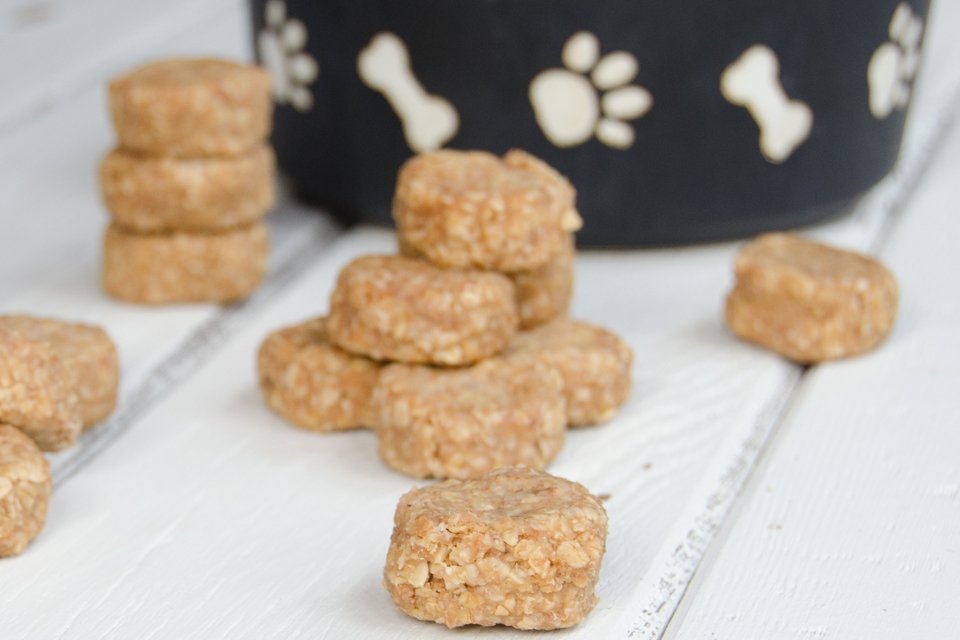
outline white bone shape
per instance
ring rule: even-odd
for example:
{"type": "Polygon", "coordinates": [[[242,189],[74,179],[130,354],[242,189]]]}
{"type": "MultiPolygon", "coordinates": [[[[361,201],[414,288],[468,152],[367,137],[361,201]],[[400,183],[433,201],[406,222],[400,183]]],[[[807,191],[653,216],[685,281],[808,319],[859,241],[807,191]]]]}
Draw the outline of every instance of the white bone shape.
{"type": "Polygon", "coordinates": [[[809,135],[813,125],[813,112],[805,102],[788,99],[779,78],[779,63],[776,55],[768,46],[754,45],[748,49],[734,62],[725,69],[721,76],[721,91],[725,99],[732,104],[745,107],[758,125],[760,132],[760,151],[769,162],[778,164],[784,162],[809,135]]]}
{"type": "Polygon", "coordinates": [[[359,53],[357,63],[359,76],[366,85],[384,96],[400,119],[406,140],[411,149],[416,152],[435,150],[443,146],[457,133],[459,126],[459,115],[454,106],[442,97],[428,94],[413,73],[407,48],[399,37],[389,32],[381,32],[373,37],[367,47],[359,53]]]}

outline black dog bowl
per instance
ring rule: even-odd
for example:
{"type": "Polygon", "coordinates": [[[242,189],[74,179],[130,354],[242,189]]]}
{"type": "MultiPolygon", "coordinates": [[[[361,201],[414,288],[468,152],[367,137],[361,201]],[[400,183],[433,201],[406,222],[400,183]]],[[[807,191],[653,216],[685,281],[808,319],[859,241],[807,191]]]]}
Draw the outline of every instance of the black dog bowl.
{"type": "Polygon", "coordinates": [[[929,0],[748,0],[663,2],[655,0],[403,0],[252,0],[257,55],[274,76],[277,110],[273,140],[282,168],[305,198],[330,207],[347,221],[390,222],[390,202],[397,169],[413,152],[445,147],[503,152],[517,146],[540,156],[572,179],[585,224],[577,242],[590,245],[652,245],[714,240],[803,225],[834,215],[887,173],[896,160],[920,51],[929,0]]]}

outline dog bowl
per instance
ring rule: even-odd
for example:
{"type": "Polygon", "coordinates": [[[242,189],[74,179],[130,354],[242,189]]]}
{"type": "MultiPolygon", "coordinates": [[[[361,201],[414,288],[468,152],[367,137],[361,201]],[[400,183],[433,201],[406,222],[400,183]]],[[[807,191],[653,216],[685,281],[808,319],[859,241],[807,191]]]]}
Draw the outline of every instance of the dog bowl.
{"type": "Polygon", "coordinates": [[[574,182],[585,223],[579,244],[614,246],[662,245],[715,240],[804,225],[835,215],[886,174],[896,160],[920,56],[929,0],[749,0],[660,2],[653,0],[403,0],[255,0],[251,2],[256,53],[273,77],[277,108],[273,139],[281,167],[304,198],[329,207],[346,221],[390,222],[390,204],[397,168],[414,153],[444,147],[502,152],[518,146],[546,160],[574,182]]]}

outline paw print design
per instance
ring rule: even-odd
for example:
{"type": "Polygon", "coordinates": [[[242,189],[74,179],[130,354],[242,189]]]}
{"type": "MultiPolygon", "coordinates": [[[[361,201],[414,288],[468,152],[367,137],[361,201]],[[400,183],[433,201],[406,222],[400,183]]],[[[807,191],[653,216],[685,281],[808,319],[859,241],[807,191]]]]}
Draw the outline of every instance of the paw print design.
{"type": "Polygon", "coordinates": [[[889,41],[880,45],[874,53],[868,65],[867,78],[869,93],[869,109],[876,119],[885,119],[895,110],[904,110],[908,104],[913,80],[919,67],[920,42],[923,31],[923,22],[906,3],[900,3],[894,11],[889,27],[889,41]]]}
{"type": "Polygon", "coordinates": [[[265,7],[265,28],[258,34],[258,49],[261,59],[271,76],[273,97],[278,104],[289,104],[299,111],[304,112],[311,110],[314,101],[309,86],[316,80],[319,69],[317,61],[311,56],[303,51],[308,37],[307,30],[302,21],[287,16],[287,8],[284,0],[269,0],[265,7]]]}
{"type": "Polygon", "coordinates": [[[639,68],[638,60],[628,51],[616,51],[599,58],[600,45],[595,35],[587,31],[580,31],[571,36],[562,49],[562,60],[565,68],[553,68],[542,71],[532,81],[529,88],[529,96],[537,122],[547,138],[555,145],[562,148],[578,146],[595,136],[601,143],[616,149],[627,149],[633,145],[635,138],[633,126],[628,122],[644,116],[653,106],[653,97],[647,89],[630,83],[636,78],[639,68]]]}

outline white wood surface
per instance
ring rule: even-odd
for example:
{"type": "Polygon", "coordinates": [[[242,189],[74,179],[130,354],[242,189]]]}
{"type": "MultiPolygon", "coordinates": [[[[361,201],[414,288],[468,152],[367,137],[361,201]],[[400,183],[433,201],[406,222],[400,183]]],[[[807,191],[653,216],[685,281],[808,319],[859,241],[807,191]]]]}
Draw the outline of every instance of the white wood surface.
{"type": "MultiPolygon", "coordinates": [[[[102,90],[109,75],[148,58],[181,53],[248,54],[245,4],[236,0],[92,1],[82,3],[0,2],[0,40],[17,43],[18,59],[0,61],[0,107],[0,212],[5,250],[0,252],[0,311],[43,313],[104,323],[121,347],[124,375],[120,407],[114,417],[84,436],[78,448],[52,457],[57,483],[46,530],[22,556],[0,562],[0,638],[360,638],[529,637],[506,629],[449,631],[396,613],[379,582],[395,501],[413,482],[386,469],[376,457],[374,437],[367,431],[321,436],[291,428],[263,407],[255,388],[253,356],[267,331],[323,311],[338,270],[351,256],[393,248],[388,232],[364,228],[341,237],[327,219],[286,201],[271,217],[275,248],[267,284],[245,304],[224,308],[202,305],[147,309],[112,302],[97,289],[99,238],[106,221],[96,192],[95,166],[111,142],[102,90]]],[[[960,3],[941,2],[901,167],[842,220],[810,232],[846,246],[881,248],[904,285],[904,310],[892,341],[874,355],[805,372],[729,337],[719,315],[736,244],[656,251],[585,252],[578,257],[575,316],[609,325],[636,349],[635,392],[619,418],[604,427],[575,431],[551,470],[610,495],[611,532],[595,613],[578,629],[550,635],[574,638],[706,638],[815,637],[846,638],[952,637],[959,623],[950,605],[960,597],[956,543],[960,529],[957,410],[950,393],[957,385],[956,297],[951,286],[960,223],[952,213],[960,139],[952,120],[960,95],[960,3]],[[773,433],[773,442],[739,504],[736,499],[773,433]]]]}

